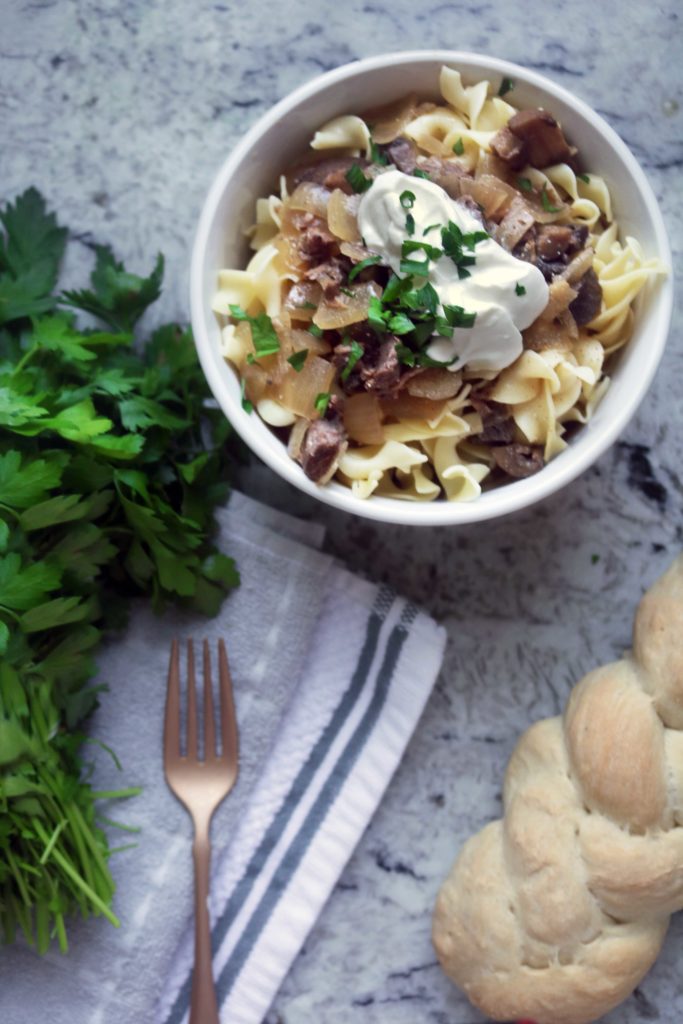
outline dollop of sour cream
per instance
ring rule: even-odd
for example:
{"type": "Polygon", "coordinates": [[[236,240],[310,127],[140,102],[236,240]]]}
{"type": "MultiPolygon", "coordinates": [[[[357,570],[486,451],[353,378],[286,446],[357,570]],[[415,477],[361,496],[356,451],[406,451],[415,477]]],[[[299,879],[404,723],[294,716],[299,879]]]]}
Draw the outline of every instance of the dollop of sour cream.
{"type": "MultiPolygon", "coordinates": [[[[451,363],[450,369],[457,370],[466,365],[474,371],[499,371],[510,365],[522,352],[522,330],[530,326],[548,304],[548,287],[542,273],[533,265],[514,257],[493,239],[489,237],[476,243],[472,251],[474,262],[466,267],[469,276],[459,277],[457,264],[445,252],[437,259],[430,259],[427,278],[437,292],[441,304],[461,306],[467,313],[477,313],[472,327],[456,327],[450,339],[435,334],[426,351],[432,359],[451,363]]],[[[442,248],[441,228],[452,222],[464,233],[483,232],[482,224],[464,205],[454,201],[437,183],[392,169],[379,175],[361,198],[358,214],[359,228],[366,247],[376,253],[400,277],[406,276],[400,269],[403,243],[410,239],[442,248]],[[414,222],[412,236],[407,229],[408,213],[414,222]],[[404,194],[412,193],[414,200],[404,194]]],[[[413,260],[424,261],[425,253],[420,249],[410,255],[413,260]]]]}

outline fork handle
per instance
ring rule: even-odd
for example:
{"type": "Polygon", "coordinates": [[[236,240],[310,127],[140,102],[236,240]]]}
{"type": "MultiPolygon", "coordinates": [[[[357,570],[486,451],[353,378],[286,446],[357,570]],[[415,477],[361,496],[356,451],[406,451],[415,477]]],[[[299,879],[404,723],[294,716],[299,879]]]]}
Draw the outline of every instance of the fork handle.
{"type": "Polygon", "coordinates": [[[193,847],[193,854],[195,874],[195,956],[192,980],[191,1001],[189,1024],[220,1024],[212,968],[212,952],[208,902],[211,847],[207,826],[196,829],[193,847]]]}

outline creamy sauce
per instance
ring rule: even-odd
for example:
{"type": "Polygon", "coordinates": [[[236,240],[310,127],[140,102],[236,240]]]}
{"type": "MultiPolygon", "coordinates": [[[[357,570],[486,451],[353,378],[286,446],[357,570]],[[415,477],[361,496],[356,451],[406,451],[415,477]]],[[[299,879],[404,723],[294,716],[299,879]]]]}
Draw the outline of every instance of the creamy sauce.
{"type": "MultiPolygon", "coordinates": [[[[460,279],[456,265],[445,252],[438,260],[430,260],[427,278],[435,289],[442,304],[456,305],[477,316],[472,327],[455,327],[452,339],[435,335],[426,350],[431,358],[446,362],[458,358],[450,369],[457,370],[466,365],[474,371],[503,370],[522,353],[522,332],[538,317],[548,303],[548,287],[538,267],[514,257],[490,237],[474,245],[475,262],[466,268],[471,276],[460,279]]],[[[444,190],[433,182],[395,170],[379,175],[360,201],[358,220],[360,231],[367,248],[380,255],[398,276],[405,277],[400,269],[402,244],[410,238],[442,249],[441,228],[453,221],[463,233],[482,232],[482,224],[462,205],[451,199],[444,190]],[[403,206],[399,197],[407,191],[416,196],[410,208],[403,206]],[[414,235],[408,235],[406,223],[408,213],[414,218],[414,235]],[[424,229],[435,224],[439,225],[423,235],[424,229]]],[[[425,259],[424,251],[418,250],[408,257],[421,262],[425,259]]]]}

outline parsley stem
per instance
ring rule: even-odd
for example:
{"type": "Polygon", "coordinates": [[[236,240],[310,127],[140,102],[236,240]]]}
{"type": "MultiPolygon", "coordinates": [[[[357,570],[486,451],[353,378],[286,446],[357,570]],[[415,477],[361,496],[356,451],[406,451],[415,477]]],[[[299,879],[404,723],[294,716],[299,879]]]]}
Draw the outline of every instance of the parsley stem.
{"type": "MultiPolygon", "coordinates": [[[[55,849],[52,854],[52,858],[62,870],[81,891],[95,908],[102,914],[116,927],[120,927],[120,922],[107,905],[90,886],[82,878],[67,859],[59,850],[55,849]]],[[[33,816],[32,821],[33,827],[40,838],[46,843],[49,838],[39,819],[33,816]]]]}
{"type": "Polygon", "coordinates": [[[21,372],[33,356],[38,350],[38,346],[34,345],[27,351],[15,366],[12,372],[12,376],[13,376],[21,372]]]}

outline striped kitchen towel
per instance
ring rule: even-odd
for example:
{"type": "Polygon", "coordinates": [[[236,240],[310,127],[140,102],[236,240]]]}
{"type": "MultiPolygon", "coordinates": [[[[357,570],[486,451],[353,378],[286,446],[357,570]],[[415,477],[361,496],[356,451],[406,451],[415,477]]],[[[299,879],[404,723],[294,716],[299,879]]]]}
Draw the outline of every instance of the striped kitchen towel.
{"type": "MultiPolygon", "coordinates": [[[[127,784],[141,783],[143,793],[124,807],[113,805],[106,814],[140,828],[137,848],[114,855],[112,866],[118,886],[114,908],[123,926],[117,930],[100,920],[71,922],[69,956],[52,951],[42,960],[26,947],[16,946],[0,956],[2,1024],[38,1024],[48,1016],[54,1024],[181,1024],[188,1019],[193,945],[191,822],[164,784],[161,757],[163,700],[170,642],[173,635],[225,636],[230,656],[241,742],[239,783],[217,811],[212,822],[213,860],[211,905],[215,972],[222,1024],[259,1024],[378,804],[402,756],[440,669],[446,631],[389,589],[356,578],[322,550],[323,528],[279,513],[237,494],[220,517],[222,544],[238,561],[243,582],[211,624],[173,612],[156,619],[143,604],[134,608],[127,634],[99,655],[102,676],[110,683],[92,732],[115,749],[124,766],[127,784]]],[[[99,790],[116,788],[116,771],[105,757],[96,764],[93,782],[99,790]]]]}
{"type": "MultiPolygon", "coordinates": [[[[235,840],[215,869],[211,906],[215,973],[221,1020],[233,1024],[259,1024],[382,797],[411,736],[439,670],[445,641],[443,629],[387,588],[370,586],[336,565],[330,568],[328,586],[304,674],[235,840]]],[[[156,1018],[164,1024],[182,1024],[187,1020],[190,992],[192,941],[189,929],[175,960],[156,1018]]]]}

